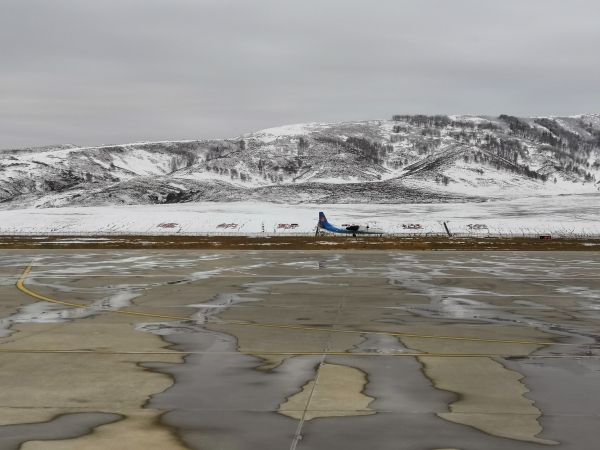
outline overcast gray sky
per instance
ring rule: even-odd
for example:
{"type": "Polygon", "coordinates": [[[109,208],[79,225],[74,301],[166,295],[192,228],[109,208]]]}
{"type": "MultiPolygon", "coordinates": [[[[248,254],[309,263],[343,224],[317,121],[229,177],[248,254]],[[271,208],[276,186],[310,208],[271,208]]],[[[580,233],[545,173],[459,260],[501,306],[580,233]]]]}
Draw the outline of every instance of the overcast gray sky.
{"type": "Polygon", "coordinates": [[[0,0],[0,148],[62,143],[87,145],[153,140],[230,137],[267,127],[296,122],[360,120],[386,118],[396,113],[559,115],[600,111],[600,1],[588,0],[160,0],[0,0]]]}

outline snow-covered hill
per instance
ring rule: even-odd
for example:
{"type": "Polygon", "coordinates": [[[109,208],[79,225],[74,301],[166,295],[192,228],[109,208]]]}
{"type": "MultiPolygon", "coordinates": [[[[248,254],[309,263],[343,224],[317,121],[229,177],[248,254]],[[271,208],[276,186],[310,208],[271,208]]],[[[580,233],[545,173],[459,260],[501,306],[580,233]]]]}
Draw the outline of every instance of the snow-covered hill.
{"type": "Polygon", "coordinates": [[[600,177],[600,115],[582,115],[570,117],[538,118],[451,116],[396,116],[391,120],[323,124],[319,123],[284,126],[248,134],[235,139],[220,140],[156,142],[96,147],[63,146],[0,151],[0,208],[179,203],[195,201],[261,201],[287,203],[420,203],[510,198],[528,195],[598,192],[600,177]]]}

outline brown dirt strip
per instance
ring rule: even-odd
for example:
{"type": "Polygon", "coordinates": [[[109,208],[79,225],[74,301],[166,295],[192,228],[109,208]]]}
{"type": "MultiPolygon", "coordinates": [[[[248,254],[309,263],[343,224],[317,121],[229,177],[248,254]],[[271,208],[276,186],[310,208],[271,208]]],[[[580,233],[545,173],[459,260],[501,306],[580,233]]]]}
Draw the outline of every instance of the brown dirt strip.
{"type": "Polygon", "coordinates": [[[527,251],[600,251],[600,239],[560,239],[544,240],[528,238],[499,238],[395,237],[340,237],[322,236],[318,237],[302,236],[251,237],[237,236],[137,236],[133,235],[113,236],[97,236],[103,240],[86,240],[90,237],[72,236],[41,236],[0,236],[0,249],[165,249],[200,250],[375,250],[485,250],[527,251]]]}

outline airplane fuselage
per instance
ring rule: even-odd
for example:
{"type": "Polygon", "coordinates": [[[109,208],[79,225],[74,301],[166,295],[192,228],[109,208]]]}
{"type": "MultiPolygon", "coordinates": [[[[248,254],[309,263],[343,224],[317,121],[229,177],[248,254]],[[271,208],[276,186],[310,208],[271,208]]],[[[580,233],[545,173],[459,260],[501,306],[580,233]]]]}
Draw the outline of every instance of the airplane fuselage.
{"type": "Polygon", "coordinates": [[[350,234],[354,235],[361,234],[372,234],[379,235],[384,234],[384,231],[380,229],[372,227],[368,225],[364,226],[360,225],[351,225],[340,227],[332,224],[328,222],[323,212],[319,212],[319,217],[318,228],[322,229],[329,232],[335,233],[350,234]]]}

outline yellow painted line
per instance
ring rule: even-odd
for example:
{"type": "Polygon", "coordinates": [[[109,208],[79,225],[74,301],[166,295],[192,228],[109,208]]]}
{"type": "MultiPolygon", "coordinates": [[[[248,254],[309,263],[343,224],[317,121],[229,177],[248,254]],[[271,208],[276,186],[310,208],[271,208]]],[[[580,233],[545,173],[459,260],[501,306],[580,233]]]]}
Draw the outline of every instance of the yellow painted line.
{"type": "MultiPolygon", "coordinates": [[[[231,278],[264,278],[269,279],[288,278],[315,279],[319,278],[340,279],[382,278],[386,279],[390,277],[386,274],[376,273],[365,275],[356,274],[348,275],[309,275],[305,276],[283,275],[261,275],[249,272],[248,273],[238,272],[242,275],[221,275],[217,274],[210,277],[215,279],[224,278],[230,279],[231,278]]],[[[81,278],[89,277],[94,278],[109,277],[113,278],[122,277],[152,278],[173,277],[184,277],[190,275],[187,273],[162,273],[157,274],[129,273],[107,273],[83,274],[75,272],[71,273],[62,272],[58,273],[47,272],[40,275],[43,277],[62,278],[66,278],[74,276],[81,278]]],[[[535,277],[534,281],[554,281],[588,279],[597,279],[598,277],[591,274],[579,275],[549,277],[522,276],[512,276],[502,278],[514,281],[531,281],[535,277]]],[[[456,279],[494,279],[494,274],[487,276],[453,276],[449,275],[439,276],[431,276],[432,279],[445,279],[449,278],[456,279]]],[[[514,295],[506,295],[512,297],[520,297],[515,293],[514,295]]],[[[412,295],[428,295],[416,293],[412,295]]],[[[13,275],[7,271],[6,275],[13,275]]]]}
{"type": "Polygon", "coordinates": [[[394,353],[354,352],[356,353],[337,351],[292,351],[282,352],[257,350],[252,352],[246,351],[180,351],[135,351],[89,350],[73,349],[69,350],[59,349],[8,349],[0,349],[0,353],[47,353],[70,354],[89,354],[112,355],[142,354],[157,355],[204,355],[227,356],[245,355],[252,356],[286,356],[290,355],[309,356],[409,356],[413,357],[428,356],[469,357],[512,356],[524,357],[525,355],[488,354],[474,353],[433,353],[411,352],[394,353]]]}
{"type": "MultiPolygon", "coordinates": [[[[345,330],[329,328],[280,324],[274,323],[254,323],[250,322],[229,320],[211,323],[213,325],[235,325],[248,327],[281,329],[314,332],[360,334],[377,334],[398,337],[424,339],[430,339],[452,341],[477,342],[544,346],[555,345],[570,346],[575,344],[560,343],[548,341],[538,341],[524,340],[480,338],[459,336],[427,335],[411,333],[362,330],[345,330]]],[[[17,289],[29,296],[43,301],[75,308],[84,308],[88,307],[87,305],[57,300],[35,292],[25,286],[25,282],[32,269],[33,265],[32,263],[26,267],[16,283],[17,289]]],[[[137,312],[133,311],[109,310],[104,310],[107,312],[124,315],[156,318],[172,320],[194,320],[189,317],[137,312]]]]}
{"type": "MultiPolygon", "coordinates": [[[[51,298],[35,292],[25,286],[25,281],[33,268],[32,263],[23,271],[16,284],[17,289],[31,297],[44,301],[56,304],[58,304],[74,308],[87,308],[88,305],[62,301],[51,298]]],[[[128,311],[119,311],[121,310],[113,311],[109,310],[108,312],[126,315],[147,317],[160,318],[172,320],[189,320],[189,317],[165,315],[128,311]]]]}
{"type": "Polygon", "coordinates": [[[441,357],[458,358],[462,357],[469,358],[488,358],[492,357],[509,358],[550,359],[568,358],[573,359],[599,359],[600,355],[542,355],[487,353],[429,353],[413,352],[391,353],[361,352],[340,352],[330,351],[326,352],[312,351],[283,352],[263,351],[242,352],[210,351],[206,352],[198,351],[136,351],[86,350],[74,349],[70,350],[56,349],[0,349],[0,354],[79,354],[102,355],[191,355],[238,356],[242,355],[259,357],[264,356],[330,356],[353,357],[441,357]]]}
{"type": "Polygon", "coordinates": [[[25,286],[25,281],[32,269],[32,263],[25,268],[25,269],[19,278],[16,284],[17,289],[28,295],[37,299],[53,303],[61,304],[66,306],[73,307],[81,307],[85,305],[83,305],[55,300],[32,291],[25,286]]]}
{"type": "Polygon", "coordinates": [[[363,330],[348,330],[306,326],[277,324],[271,323],[255,323],[239,321],[225,321],[221,322],[210,323],[210,325],[217,325],[221,324],[228,325],[237,325],[249,327],[269,328],[290,329],[303,331],[326,332],[357,334],[377,334],[391,336],[408,338],[431,339],[455,341],[483,342],[490,343],[514,344],[544,346],[553,345],[575,345],[571,344],[543,341],[537,341],[504,339],[478,338],[473,337],[434,335],[428,335],[412,333],[363,330]]]}

